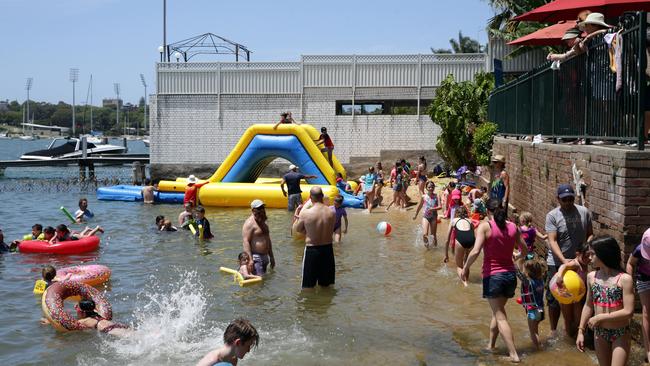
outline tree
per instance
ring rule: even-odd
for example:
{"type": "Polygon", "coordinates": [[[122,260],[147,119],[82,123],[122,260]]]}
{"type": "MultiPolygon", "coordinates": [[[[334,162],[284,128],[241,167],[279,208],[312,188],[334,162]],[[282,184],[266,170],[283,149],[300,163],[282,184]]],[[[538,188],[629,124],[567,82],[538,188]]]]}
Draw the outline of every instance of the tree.
{"type": "Polygon", "coordinates": [[[460,30],[458,34],[458,39],[450,39],[449,41],[451,46],[454,53],[478,53],[482,52],[482,48],[479,42],[463,35],[460,30]]]}
{"type": "Polygon", "coordinates": [[[473,166],[478,165],[487,165],[489,161],[493,137],[496,132],[496,125],[487,121],[487,106],[489,94],[494,87],[494,82],[492,74],[480,72],[476,74],[473,81],[456,82],[452,74],[448,76],[437,90],[428,112],[433,122],[441,127],[441,131],[436,146],[438,152],[452,167],[457,168],[463,165],[473,166]]]}
{"type": "MultiPolygon", "coordinates": [[[[492,38],[500,38],[506,41],[512,41],[523,36],[531,33],[547,26],[542,23],[534,22],[521,22],[512,20],[515,16],[523,14],[538,7],[550,2],[550,0],[488,0],[489,5],[493,8],[495,14],[492,18],[488,20],[487,33],[492,38]]],[[[520,46],[508,55],[509,59],[536,49],[530,46],[520,46]]]]}

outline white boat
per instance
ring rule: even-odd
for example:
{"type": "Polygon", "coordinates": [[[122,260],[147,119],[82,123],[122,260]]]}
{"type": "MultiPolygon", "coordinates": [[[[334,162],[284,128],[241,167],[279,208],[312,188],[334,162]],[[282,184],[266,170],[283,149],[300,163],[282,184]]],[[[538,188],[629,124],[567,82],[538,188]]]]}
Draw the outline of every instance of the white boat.
{"type": "MultiPolygon", "coordinates": [[[[47,149],[34,151],[26,153],[19,158],[22,160],[46,160],[81,157],[83,153],[81,140],[74,138],[55,138],[50,144],[47,149]]],[[[87,143],[87,155],[108,154],[120,154],[125,152],[126,148],[122,146],[106,144],[101,144],[87,143]]]]}
{"type": "Polygon", "coordinates": [[[9,137],[7,132],[3,132],[5,133],[0,133],[0,139],[11,139],[11,137],[9,137]]]}
{"type": "Polygon", "coordinates": [[[35,139],[34,136],[30,135],[23,135],[18,137],[20,138],[18,139],[26,141],[31,141],[35,139]]]}
{"type": "Polygon", "coordinates": [[[86,137],[88,143],[91,143],[96,145],[98,144],[102,144],[102,137],[91,135],[83,135],[79,137],[86,137]]]}
{"type": "Polygon", "coordinates": [[[150,146],[150,140],[148,139],[144,139],[142,140],[145,146],[148,147],[150,146]]]}

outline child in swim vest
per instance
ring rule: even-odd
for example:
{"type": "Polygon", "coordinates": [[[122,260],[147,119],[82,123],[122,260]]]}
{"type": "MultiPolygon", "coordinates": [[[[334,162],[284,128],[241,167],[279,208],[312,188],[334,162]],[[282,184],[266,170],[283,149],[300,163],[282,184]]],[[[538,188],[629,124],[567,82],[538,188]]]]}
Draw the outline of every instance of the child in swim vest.
{"type": "Polygon", "coordinates": [[[544,320],[544,280],[546,273],[546,264],[544,260],[538,257],[527,260],[522,264],[520,263],[517,275],[521,281],[521,303],[527,315],[528,321],[528,326],[531,339],[536,349],[540,350],[539,331],[539,323],[544,320]]]}
{"type": "Polygon", "coordinates": [[[42,277],[43,279],[46,283],[46,288],[50,286],[52,283],[62,281],[68,280],[72,275],[72,273],[68,273],[64,278],[60,279],[56,277],[57,273],[55,267],[51,266],[52,265],[48,265],[42,268],[42,277]]]}
{"type": "Polygon", "coordinates": [[[538,238],[545,241],[548,237],[546,234],[542,234],[537,228],[533,226],[533,215],[529,212],[522,212],[518,219],[520,224],[519,229],[526,244],[527,245],[528,253],[535,253],[535,240],[538,238]]]}
{"type": "Polygon", "coordinates": [[[259,334],[253,325],[246,319],[239,318],[234,320],[229,324],[224,333],[223,338],[224,345],[206,354],[197,364],[197,366],[212,366],[218,363],[226,362],[236,366],[239,359],[243,359],[246,354],[250,351],[251,347],[256,347],[259,343],[259,334]]]}
{"type": "Polygon", "coordinates": [[[239,273],[243,276],[245,280],[248,279],[252,279],[261,278],[261,276],[254,275],[254,269],[252,260],[246,252],[242,252],[238,255],[239,265],[240,263],[239,269],[239,273]]]}

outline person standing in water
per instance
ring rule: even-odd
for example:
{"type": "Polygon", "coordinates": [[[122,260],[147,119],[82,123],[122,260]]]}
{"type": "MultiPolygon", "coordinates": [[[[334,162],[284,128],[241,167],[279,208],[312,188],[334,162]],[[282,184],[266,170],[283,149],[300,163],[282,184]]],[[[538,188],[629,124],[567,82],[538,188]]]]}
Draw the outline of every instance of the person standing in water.
{"type": "Polygon", "coordinates": [[[419,159],[419,163],[417,166],[417,183],[419,192],[421,197],[425,195],[425,185],[427,181],[427,166],[426,159],[423,155],[419,159]]]}
{"type": "Polygon", "coordinates": [[[236,366],[239,359],[243,359],[245,355],[249,352],[252,347],[256,347],[259,343],[259,334],[253,325],[247,319],[239,318],[232,321],[227,327],[223,335],[223,346],[208,353],[198,362],[196,366],[222,366],[231,365],[236,366]]]}
{"type": "Polygon", "coordinates": [[[280,184],[280,187],[284,196],[288,198],[288,211],[294,211],[302,202],[300,183],[301,179],[314,179],[317,177],[314,175],[305,175],[298,172],[299,168],[295,165],[291,164],[289,168],[291,171],[284,175],[280,184]],[[287,191],[284,187],[286,183],[287,191]]]}
{"type": "Polygon", "coordinates": [[[505,169],[505,157],[502,155],[496,155],[492,158],[493,170],[491,175],[490,190],[490,199],[494,198],[499,200],[501,205],[505,210],[507,215],[510,191],[509,180],[509,176],[505,169]]]}
{"type": "Polygon", "coordinates": [[[489,222],[482,222],[476,230],[476,242],[465,263],[461,277],[461,281],[468,281],[470,267],[475,261],[482,250],[484,251],[482,272],[483,282],[483,298],[487,298],[492,312],[492,318],[490,324],[490,337],[488,347],[491,350],[495,348],[498,335],[501,334],[509,353],[510,361],[515,362],[520,361],[514,342],[513,334],[506,315],[505,306],[509,298],[513,297],[517,286],[516,269],[513,259],[513,251],[517,245],[519,249],[519,258],[527,256],[527,248],[515,224],[506,220],[506,213],[497,199],[492,199],[487,203],[489,222]]]}
{"type": "Polygon", "coordinates": [[[305,235],[305,247],[303,260],[302,277],[302,289],[308,289],[313,288],[318,284],[323,287],[331,285],[335,283],[335,262],[332,243],[332,236],[336,220],[336,215],[329,207],[323,204],[323,193],[321,188],[317,186],[310,189],[310,198],[313,204],[310,209],[301,211],[298,218],[292,227],[294,231],[305,235]]]}
{"type": "Polygon", "coordinates": [[[415,220],[424,205],[424,211],[421,224],[422,224],[422,238],[426,247],[429,248],[429,234],[433,235],[433,240],[434,246],[437,246],[437,227],[438,211],[441,207],[437,194],[435,192],[435,184],[431,181],[429,181],[426,186],[427,193],[422,196],[413,218],[415,220]]]}
{"type": "Polygon", "coordinates": [[[242,229],[243,245],[243,251],[253,260],[254,274],[260,276],[265,274],[269,263],[271,268],[275,268],[275,260],[273,252],[269,229],[266,223],[267,219],[264,202],[258,199],[251,201],[251,209],[252,213],[245,222],[242,229]]]}

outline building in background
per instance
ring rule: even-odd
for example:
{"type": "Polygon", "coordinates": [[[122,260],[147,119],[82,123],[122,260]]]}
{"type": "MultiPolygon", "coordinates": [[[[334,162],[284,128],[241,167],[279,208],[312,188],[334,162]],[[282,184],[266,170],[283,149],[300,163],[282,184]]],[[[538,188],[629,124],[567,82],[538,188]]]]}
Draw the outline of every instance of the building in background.
{"type": "Polygon", "coordinates": [[[428,106],[441,82],[450,74],[460,81],[473,79],[476,72],[486,70],[488,58],[486,54],[429,54],[425,55],[342,55],[302,56],[300,62],[198,63],[157,63],[157,90],[150,100],[151,114],[151,151],[152,175],[159,177],[185,176],[191,173],[208,177],[228,155],[248,127],[255,123],[277,123],[282,112],[291,111],[295,120],[310,124],[317,128],[326,127],[335,145],[334,153],[352,174],[367,169],[367,163],[382,160],[388,166],[397,158],[405,157],[411,159],[423,154],[434,160],[438,128],[427,115],[428,106]]]}
{"type": "Polygon", "coordinates": [[[107,98],[106,99],[102,99],[102,106],[105,107],[113,107],[113,109],[116,105],[116,103],[121,110],[123,105],[123,99],[107,98]]]}

